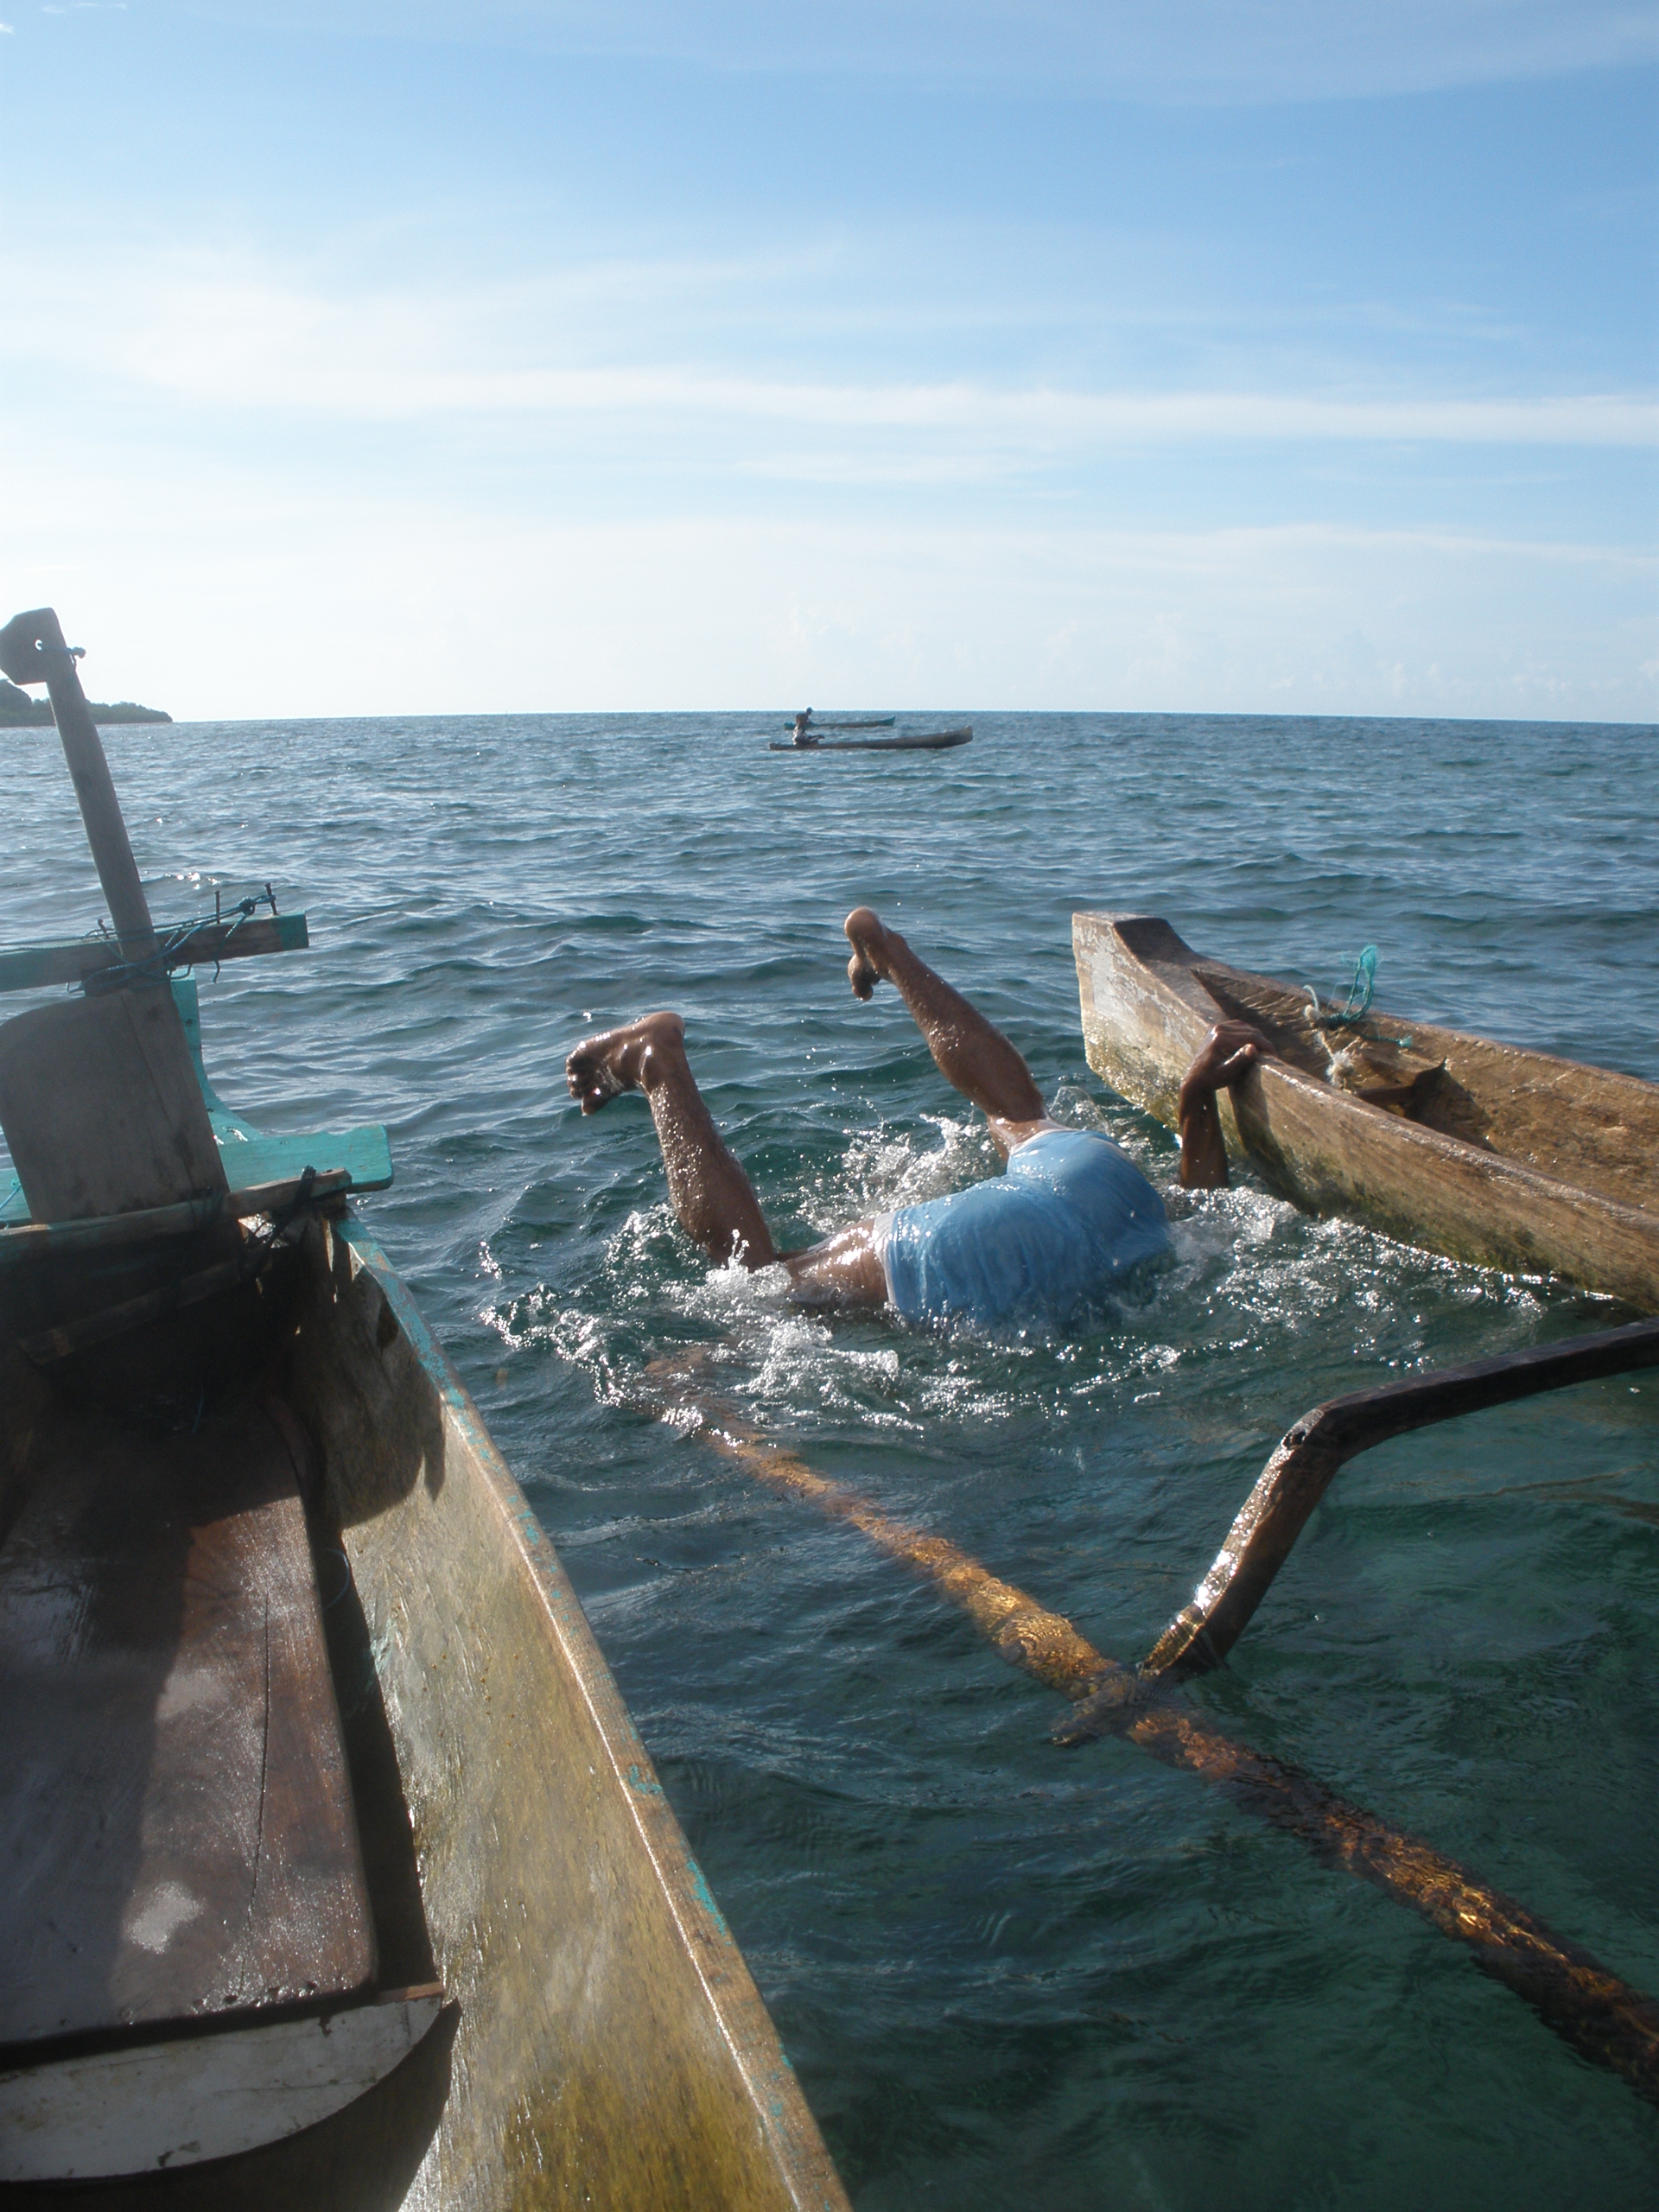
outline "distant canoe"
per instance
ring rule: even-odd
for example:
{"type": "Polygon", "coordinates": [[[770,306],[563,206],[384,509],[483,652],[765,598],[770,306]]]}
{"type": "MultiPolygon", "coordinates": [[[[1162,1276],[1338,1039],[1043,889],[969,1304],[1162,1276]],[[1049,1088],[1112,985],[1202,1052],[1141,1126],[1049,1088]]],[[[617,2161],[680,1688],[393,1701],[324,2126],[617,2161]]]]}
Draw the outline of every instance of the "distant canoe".
{"type": "Polygon", "coordinates": [[[963,746],[972,741],[973,731],[970,726],[942,732],[887,738],[807,742],[804,743],[772,741],[768,748],[775,752],[810,753],[854,751],[940,750],[963,746]]]}
{"type": "MultiPolygon", "coordinates": [[[[825,721],[813,721],[808,725],[810,731],[830,730],[858,730],[890,728],[897,721],[895,715],[882,717],[825,721]]],[[[785,726],[792,728],[794,725],[792,721],[785,726]]]]}
{"type": "Polygon", "coordinates": [[[1214,1022],[1243,1019],[1264,1030],[1276,1054],[1217,1100],[1229,1151],[1247,1154],[1274,1189],[1310,1211],[1359,1217],[1410,1244],[1503,1270],[1554,1274],[1654,1312],[1659,1302],[1659,1085],[1375,1010],[1345,1020],[1282,982],[1201,958],[1163,920],[1148,916],[1078,912],[1072,918],[1086,1055],[1092,1069],[1124,1096],[1173,1127],[1183,1072],[1214,1022]]]}

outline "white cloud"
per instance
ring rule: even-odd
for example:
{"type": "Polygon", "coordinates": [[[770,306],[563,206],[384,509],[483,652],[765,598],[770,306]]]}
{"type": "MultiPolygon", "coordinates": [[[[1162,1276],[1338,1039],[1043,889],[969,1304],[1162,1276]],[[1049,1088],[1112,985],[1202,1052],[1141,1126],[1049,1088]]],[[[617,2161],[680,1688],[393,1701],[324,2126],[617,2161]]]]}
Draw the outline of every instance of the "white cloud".
{"type": "Polygon", "coordinates": [[[1083,389],[921,378],[868,380],[725,374],[670,361],[558,359],[571,341],[559,283],[458,293],[335,293],[238,258],[163,254],[66,278],[46,263],[0,255],[0,279],[15,303],[0,334],[0,359],[51,365],[238,417],[323,418],[349,423],[500,423],[513,435],[609,422],[631,438],[643,427],[665,435],[695,426],[730,434],[737,466],[813,480],[899,480],[1054,467],[1088,452],[1154,444],[1403,443],[1647,448],[1659,446],[1659,399],[1643,392],[1475,396],[1417,391],[1083,389]]]}
{"type": "MultiPolygon", "coordinates": [[[[267,23],[539,50],[651,58],[725,70],[836,71],[888,77],[1032,86],[1160,101],[1231,102],[1385,95],[1648,61],[1659,58],[1659,20],[1626,0],[1378,0],[1371,6],[1332,4],[1332,0],[233,0],[238,20],[254,12],[267,23]]],[[[194,0],[199,12],[230,15],[232,0],[194,0]]]]}
{"type": "Polygon", "coordinates": [[[741,707],[807,696],[879,698],[896,707],[1268,709],[1637,720],[1659,718],[1659,561],[1623,548],[1444,532],[1310,525],[1180,531],[834,522],[707,515],[581,524],[556,517],[505,519],[464,500],[299,486],[279,467],[220,469],[177,455],[103,459],[50,451],[11,477],[0,607],[55,602],[97,675],[185,715],[741,707]]]}

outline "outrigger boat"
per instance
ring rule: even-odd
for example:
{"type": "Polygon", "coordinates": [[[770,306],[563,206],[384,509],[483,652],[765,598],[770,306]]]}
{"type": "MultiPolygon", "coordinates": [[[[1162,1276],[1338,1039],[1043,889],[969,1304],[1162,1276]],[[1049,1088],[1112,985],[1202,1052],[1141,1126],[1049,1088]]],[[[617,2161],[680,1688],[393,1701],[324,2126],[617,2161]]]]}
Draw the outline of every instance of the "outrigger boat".
{"type": "Polygon", "coordinates": [[[688,1847],[556,1555],[447,1358],[349,1199],[391,1180],[385,1130],[265,1137],[223,1106],[203,1072],[190,964],[303,947],[304,917],[245,910],[166,931],[152,924],[99,740],[55,616],[42,609],[0,630],[0,667],[18,683],[48,685],[110,910],[114,935],[0,961],[5,988],[83,987],[0,1026],[0,1116],[20,1186],[0,1217],[0,2203],[361,2212],[368,2206],[845,2207],[846,2200],[757,1991],[688,1847]]]}
{"type": "Polygon", "coordinates": [[[897,735],[890,738],[819,741],[810,728],[804,737],[785,741],[772,741],[768,749],[780,753],[829,753],[855,751],[895,751],[948,749],[968,744],[974,737],[971,725],[941,732],[897,735]]]}
{"type": "Polygon", "coordinates": [[[1072,920],[1084,1034],[1089,1065],[1115,1090],[1173,1128],[1181,1077],[1211,1025],[1222,1019],[1246,1020],[1268,1035],[1275,1053],[1218,1102],[1230,1152],[1248,1156],[1273,1189],[1312,1212],[1353,1216],[1407,1243],[1468,1262],[1525,1274],[1548,1274],[1659,1312],[1659,1084],[1357,1006],[1343,1007],[1199,956],[1160,918],[1079,912],[1072,920]]]}

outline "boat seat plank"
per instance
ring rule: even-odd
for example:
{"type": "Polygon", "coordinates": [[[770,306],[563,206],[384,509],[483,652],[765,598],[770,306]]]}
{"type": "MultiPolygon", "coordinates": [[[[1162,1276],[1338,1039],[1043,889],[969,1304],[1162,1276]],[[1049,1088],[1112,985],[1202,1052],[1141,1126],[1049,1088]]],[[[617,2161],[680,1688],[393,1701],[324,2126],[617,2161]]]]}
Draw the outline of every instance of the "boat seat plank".
{"type": "Polygon", "coordinates": [[[86,1418],[49,1434],[26,1503],[0,1553],[0,2046],[218,2015],[361,1992],[374,1974],[372,1922],[305,1521],[291,1456],[270,1418],[209,1418],[194,1433],[156,1437],[86,1418]]]}
{"type": "MultiPolygon", "coordinates": [[[[388,1134],[384,1125],[368,1125],[340,1131],[270,1133],[259,1130],[225,1104],[216,1093],[206,1072],[201,1049],[198,987],[194,976],[174,976],[171,991],[219,1161],[207,1169],[207,1186],[217,1190],[220,1176],[232,1191],[295,1180],[310,1166],[321,1176],[345,1173],[354,1192],[384,1189],[392,1183],[393,1171],[388,1134]]],[[[20,1178],[0,1179],[0,1228],[52,1224],[56,1217],[48,1211],[32,1213],[20,1178]]],[[[124,1194],[122,1210],[135,1210],[124,1194]]]]}

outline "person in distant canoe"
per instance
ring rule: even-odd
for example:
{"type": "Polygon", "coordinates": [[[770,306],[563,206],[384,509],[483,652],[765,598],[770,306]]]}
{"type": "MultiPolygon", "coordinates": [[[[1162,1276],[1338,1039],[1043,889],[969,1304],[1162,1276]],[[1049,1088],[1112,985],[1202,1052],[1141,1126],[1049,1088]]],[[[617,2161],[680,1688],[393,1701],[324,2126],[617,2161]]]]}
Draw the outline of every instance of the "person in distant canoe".
{"type": "MultiPolygon", "coordinates": [[[[946,1080],[984,1113],[1007,1173],[951,1194],[860,1221],[801,1252],[778,1252],[749,1180],[721,1138],[690,1072],[681,1017],[662,1011],[582,1041],[567,1058],[567,1084],[586,1116],[628,1090],[643,1090],[653,1115],[676,1215],[687,1235],[716,1263],[785,1267],[798,1300],[811,1305],[893,1310],[909,1321],[968,1320],[995,1327],[1034,1310],[1062,1314],[1169,1246],[1166,1212],[1158,1193],[1120,1147],[1098,1131],[1065,1128],[1050,1118],[1027,1065],[1011,1042],[865,907],[847,918],[851,988],[863,1001],[885,980],[898,990],[946,1080]]],[[[1215,1092],[1243,1077],[1269,1046],[1258,1031],[1231,1021],[1215,1027],[1187,1071],[1179,1097],[1183,1183],[1194,1187],[1224,1185],[1228,1178],[1215,1092]]]]}
{"type": "Polygon", "coordinates": [[[798,712],[794,719],[793,742],[798,747],[806,747],[820,742],[817,734],[810,729],[813,710],[809,709],[798,712]]]}

